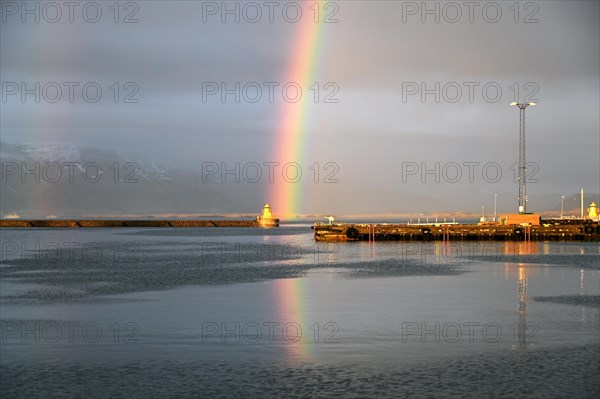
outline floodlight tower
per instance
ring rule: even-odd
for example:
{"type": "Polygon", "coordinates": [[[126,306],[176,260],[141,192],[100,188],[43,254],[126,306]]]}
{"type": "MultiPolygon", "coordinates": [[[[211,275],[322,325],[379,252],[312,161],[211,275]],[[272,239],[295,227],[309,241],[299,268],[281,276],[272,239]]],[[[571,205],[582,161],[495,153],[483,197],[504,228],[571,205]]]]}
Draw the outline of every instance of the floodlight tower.
{"type": "Polygon", "coordinates": [[[525,109],[529,106],[534,106],[537,104],[533,102],[523,103],[512,102],[510,106],[518,106],[520,110],[520,129],[519,152],[518,178],[519,188],[519,205],[518,209],[520,214],[526,213],[526,172],[527,170],[525,148],[525,109]]]}

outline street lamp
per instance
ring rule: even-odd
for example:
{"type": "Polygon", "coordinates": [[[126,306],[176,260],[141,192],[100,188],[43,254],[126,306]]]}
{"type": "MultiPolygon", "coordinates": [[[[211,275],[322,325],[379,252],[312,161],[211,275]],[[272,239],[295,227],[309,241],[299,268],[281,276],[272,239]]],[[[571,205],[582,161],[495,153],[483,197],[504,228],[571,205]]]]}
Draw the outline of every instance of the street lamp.
{"type": "Polygon", "coordinates": [[[533,102],[523,103],[512,102],[510,106],[518,106],[520,110],[520,129],[519,152],[518,180],[519,184],[519,213],[526,213],[526,188],[525,184],[527,165],[526,167],[525,146],[525,108],[537,105],[533,102]]]}
{"type": "Polygon", "coordinates": [[[564,200],[565,196],[563,195],[562,194],[561,201],[561,219],[563,219],[564,215],[564,200]]]}
{"type": "Polygon", "coordinates": [[[582,187],[581,192],[581,211],[580,218],[583,219],[584,219],[584,190],[582,187]]]}
{"type": "Polygon", "coordinates": [[[497,194],[494,194],[494,216],[493,221],[496,222],[496,210],[497,198],[497,194]]]}

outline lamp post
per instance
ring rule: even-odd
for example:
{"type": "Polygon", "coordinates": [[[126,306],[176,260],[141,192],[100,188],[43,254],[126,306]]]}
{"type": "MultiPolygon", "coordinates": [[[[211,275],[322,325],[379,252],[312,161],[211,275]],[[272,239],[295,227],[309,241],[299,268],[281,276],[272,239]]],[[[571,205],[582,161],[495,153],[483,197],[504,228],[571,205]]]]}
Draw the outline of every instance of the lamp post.
{"type": "Polygon", "coordinates": [[[496,211],[497,207],[496,209],[497,199],[497,194],[494,194],[494,216],[493,221],[496,222],[496,215],[497,215],[496,211]]]}
{"type": "Polygon", "coordinates": [[[518,106],[520,110],[520,128],[519,151],[518,179],[519,187],[519,214],[526,213],[526,185],[525,185],[527,166],[526,167],[525,145],[525,109],[529,106],[534,106],[537,104],[533,102],[523,103],[512,102],[510,106],[518,106]]]}
{"type": "Polygon", "coordinates": [[[584,219],[584,189],[582,188],[580,193],[581,195],[581,209],[580,218],[583,219],[584,219]]]}
{"type": "Polygon", "coordinates": [[[563,195],[561,198],[561,216],[560,216],[562,220],[564,217],[564,200],[565,196],[563,195]]]}

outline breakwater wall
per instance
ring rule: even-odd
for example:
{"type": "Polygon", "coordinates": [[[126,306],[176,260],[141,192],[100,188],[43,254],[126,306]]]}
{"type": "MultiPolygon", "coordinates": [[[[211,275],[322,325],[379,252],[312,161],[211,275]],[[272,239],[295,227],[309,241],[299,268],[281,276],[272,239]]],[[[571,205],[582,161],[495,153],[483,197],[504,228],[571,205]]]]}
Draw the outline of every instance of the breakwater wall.
{"type": "Polygon", "coordinates": [[[57,228],[61,227],[65,228],[106,227],[259,227],[257,220],[157,220],[116,220],[78,219],[62,220],[54,219],[32,220],[10,219],[4,219],[0,221],[0,228],[17,227],[46,227],[57,228]]]}

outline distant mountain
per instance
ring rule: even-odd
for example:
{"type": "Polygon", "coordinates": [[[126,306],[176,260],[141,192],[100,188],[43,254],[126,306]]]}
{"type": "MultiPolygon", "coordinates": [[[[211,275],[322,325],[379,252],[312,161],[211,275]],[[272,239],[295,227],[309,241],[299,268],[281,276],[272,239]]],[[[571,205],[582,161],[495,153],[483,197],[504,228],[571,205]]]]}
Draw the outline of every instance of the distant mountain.
{"type": "MultiPolygon", "coordinates": [[[[59,217],[77,217],[89,215],[151,215],[175,213],[257,213],[262,206],[261,201],[242,201],[243,196],[233,195],[236,186],[224,191],[224,185],[210,181],[202,182],[202,170],[179,170],[154,160],[119,152],[88,147],[19,145],[1,142],[0,147],[0,159],[2,163],[2,175],[0,195],[0,215],[4,216],[14,212],[25,218],[54,216],[59,217]]],[[[244,190],[250,196],[252,190],[244,190]]]]}
{"type": "MultiPolygon", "coordinates": [[[[189,168],[178,168],[145,155],[66,145],[22,145],[0,142],[0,159],[2,166],[0,189],[0,218],[15,214],[23,218],[116,216],[137,216],[258,214],[264,203],[273,201],[269,196],[272,190],[266,176],[259,183],[236,181],[231,177],[224,183],[215,175],[203,180],[201,163],[189,168]]],[[[404,185],[401,181],[376,183],[367,177],[358,177],[340,172],[338,184],[314,184],[310,171],[306,171],[299,194],[301,207],[307,214],[322,215],[401,215],[405,217],[467,215],[479,216],[484,204],[486,217],[493,215],[494,193],[498,194],[497,214],[517,211],[517,186],[511,184],[494,186],[475,184],[404,185]]],[[[535,184],[528,187],[528,210],[558,216],[561,208],[561,194],[537,194],[535,184]]],[[[564,215],[579,214],[580,199],[578,193],[564,197],[564,215]]],[[[600,203],[599,194],[585,194],[585,208],[593,201],[600,203]]],[[[274,208],[276,215],[282,210],[274,208]]]]}

